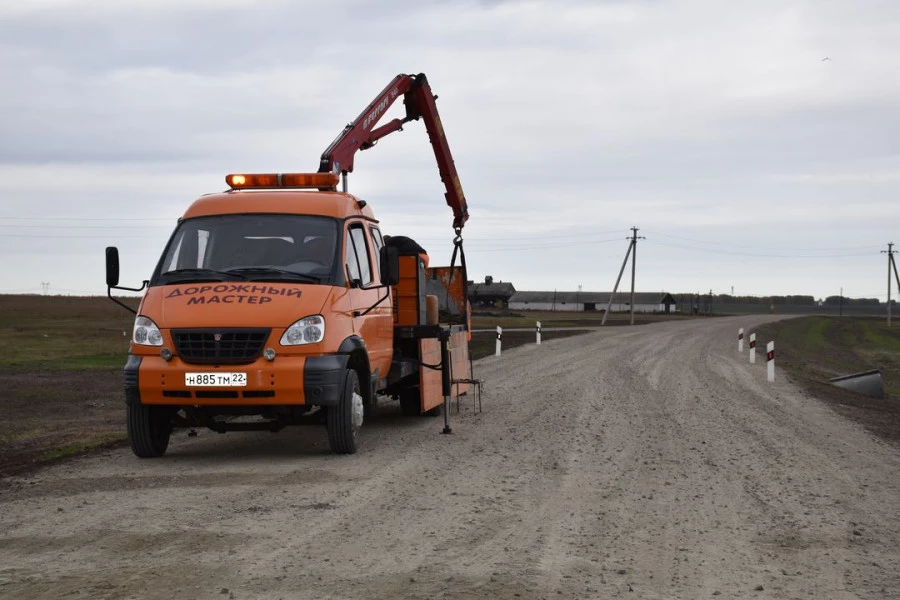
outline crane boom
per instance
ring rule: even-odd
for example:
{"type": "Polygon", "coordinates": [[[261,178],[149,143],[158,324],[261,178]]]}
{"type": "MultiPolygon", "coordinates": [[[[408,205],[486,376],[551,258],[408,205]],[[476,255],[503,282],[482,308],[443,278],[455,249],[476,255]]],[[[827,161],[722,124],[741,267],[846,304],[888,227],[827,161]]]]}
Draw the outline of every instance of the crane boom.
{"type": "Polygon", "coordinates": [[[344,176],[353,171],[354,157],[357,151],[369,149],[382,138],[403,128],[406,123],[422,118],[438,165],[441,179],[446,189],[445,198],[454,215],[453,227],[460,230],[468,218],[467,204],[437,109],[434,96],[424,73],[415,76],[400,73],[393,79],[355,120],[348,124],[321,156],[319,172],[329,172],[340,173],[344,176]],[[406,112],[405,118],[396,118],[380,126],[376,126],[392,104],[403,95],[406,112]]]}

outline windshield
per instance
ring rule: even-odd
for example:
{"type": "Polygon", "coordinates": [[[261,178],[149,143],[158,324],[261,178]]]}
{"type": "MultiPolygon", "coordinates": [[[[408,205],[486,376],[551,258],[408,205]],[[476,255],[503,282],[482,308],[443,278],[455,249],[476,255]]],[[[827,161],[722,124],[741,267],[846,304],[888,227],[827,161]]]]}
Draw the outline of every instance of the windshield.
{"type": "Polygon", "coordinates": [[[298,281],[314,283],[330,283],[333,278],[338,227],[337,220],[320,216],[275,214],[241,214],[203,217],[182,221],[174,233],[150,285],[207,281],[247,280],[252,281],[298,281]]]}

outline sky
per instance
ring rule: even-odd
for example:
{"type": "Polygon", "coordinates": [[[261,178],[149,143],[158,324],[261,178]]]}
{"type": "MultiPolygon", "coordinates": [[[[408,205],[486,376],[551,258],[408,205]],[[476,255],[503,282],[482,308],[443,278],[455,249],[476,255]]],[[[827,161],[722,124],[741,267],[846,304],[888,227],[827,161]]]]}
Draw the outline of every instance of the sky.
{"type": "MultiPolygon", "coordinates": [[[[645,292],[833,296],[887,299],[887,243],[900,241],[900,83],[895,62],[900,54],[900,4],[891,0],[722,2],[717,0],[637,1],[285,0],[32,0],[0,3],[0,257],[0,293],[105,294],[104,247],[119,247],[122,285],[136,286],[149,277],[177,220],[191,202],[204,193],[223,191],[226,173],[315,171],[322,151],[398,73],[426,73],[431,84],[471,213],[462,234],[470,280],[510,281],[519,290],[611,291],[625,257],[633,227],[638,227],[635,289],[645,292]]],[[[369,202],[386,234],[411,236],[429,251],[432,265],[449,264],[453,247],[452,217],[422,123],[412,123],[356,157],[348,191],[369,202]]],[[[403,114],[398,101],[387,118],[403,114]]],[[[630,266],[621,283],[630,287],[630,266]]]]}

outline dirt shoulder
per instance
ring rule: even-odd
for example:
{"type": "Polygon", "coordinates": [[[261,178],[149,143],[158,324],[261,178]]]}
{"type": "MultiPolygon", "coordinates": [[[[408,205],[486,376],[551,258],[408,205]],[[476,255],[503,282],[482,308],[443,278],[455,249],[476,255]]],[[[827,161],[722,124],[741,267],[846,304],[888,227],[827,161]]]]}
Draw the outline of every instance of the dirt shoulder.
{"type": "Polygon", "coordinates": [[[76,455],[81,455],[94,449],[124,443],[124,404],[122,396],[122,370],[62,371],[0,369],[0,389],[4,390],[4,399],[0,406],[0,478],[34,469],[76,455]]]}
{"type": "Polygon", "coordinates": [[[759,349],[758,360],[764,360],[765,342],[776,339],[776,365],[791,380],[839,414],[864,426],[882,439],[900,447],[900,328],[887,328],[882,318],[801,317],[772,323],[758,328],[759,349]],[[879,370],[882,374],[886,394],[883,398],[873,398],[841,389],[830,384],[828,379],[871,370],[879,370]]]}

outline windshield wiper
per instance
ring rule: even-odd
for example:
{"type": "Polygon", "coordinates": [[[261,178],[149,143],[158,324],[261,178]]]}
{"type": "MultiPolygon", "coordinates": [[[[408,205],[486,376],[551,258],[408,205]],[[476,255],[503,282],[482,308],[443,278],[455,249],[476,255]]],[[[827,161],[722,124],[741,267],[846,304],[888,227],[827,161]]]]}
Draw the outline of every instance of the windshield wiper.
{"type": "Polygon", "coordinates": [[[204,281],[227,281],[237,279],[244,280],[248,279],[239,273],[235,273],[201,268],[185,268],[168,271],[159,276],[168,280],[173,279],[183,282],[190,281],[195,281],[199,282],[204,281]]]}
{"type": "Polygon", "coordinates": [[[274,267],[243,267],[226,270],[225,274],[239,274],[246,279],[254,281],[263,281],[269,279],[277,281],[288,279],[296,279],[318,283],[322,281],[322,277],[308,274],[291,271],[274,267]],[[255,274],[257,273],[262,276],[252,276],[249,274],[255,274]]]}

